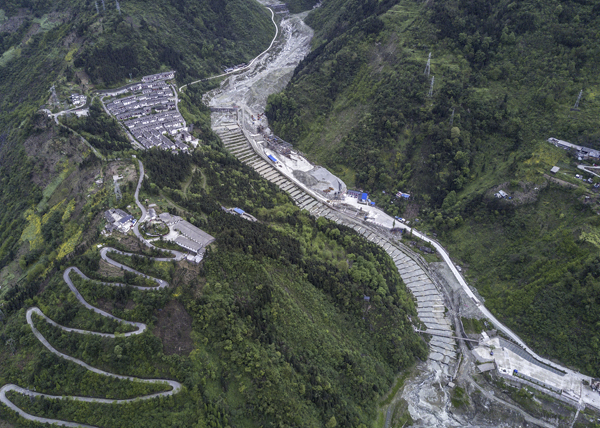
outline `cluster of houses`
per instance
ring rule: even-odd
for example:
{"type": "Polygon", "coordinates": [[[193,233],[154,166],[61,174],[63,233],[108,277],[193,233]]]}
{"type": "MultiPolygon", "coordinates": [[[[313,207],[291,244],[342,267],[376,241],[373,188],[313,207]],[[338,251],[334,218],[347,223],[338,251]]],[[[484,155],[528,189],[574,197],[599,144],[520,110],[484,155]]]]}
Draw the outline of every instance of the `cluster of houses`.
{"type": "Polygon", "coordinates": [[[232,72],[237,70],[242,69],[248,65],[246,63],[242,63],[231,67],[229,67],[223,66],[223,70],[227,73],[232,72]]]}
{"type": "Polygon", "coordinates": [[[175,110],[175,97],[171,88],[167,84],[166,88],[162,88],[154,90],[148,89],[142,92],[146,92],[139,95],[133,95],[115,100],[106,104],[107,110],[119,120],[126,120],[134,117],[138,117],[150,114],[152,110],[159,111],[175,110]]]}
{"type": "Polygon", "coordinates": [[[174,78],[176,72],[171,70],[171,71],[156,74],[145,76],[142,78],[142,82],[153,82],[159,80],[169,80],[174,78]]]}
{"type": "Polygon", "coordinates": [[[198,143],[187,130],[185,126],[185,121],[178,111],[168,111],[137,118],[129,120],[124,123],[133,135],[145,148],[158,147],[164,149],[179,149],[185,151],[189,150],[186,143],[198,143]],[[174,141],[166,137],[165,134],[174,136],[174,141]]]}
{"type": "Polygon", "coordinates": [[[513,199],[503,190],[499,190],[494,196],[499,199],[503,199],[508,198],[513,199]]]}
{"type": "Polygon", "coordinates": [[[375,202],[370,200],[368,197],[368,193],[352,190],[348,190],[346,194],[349,197],[356,198],[358,203],[361,204],[366,205],[370,205],[374,206],[375,202]]]}
{"type": "Polygon", "coordinates": [[[110,233],[117,230],[123,233],[128,233],[131,228],[135,225],[136,221],[133,216],[120,209],[110,209],[105,211],[104,215],[107,222],[105,228],[108,233],[110,233]]]}
{"type": "Polygon", "coordinates": [[[79,94],[75,94],[75,93],[70,96],[71,102],[74,106],[79,107],[85,105],[87,101],[87,99],[86,95],[79,94]]]}
{"type": "Polygon", "coordinates": [[[222,207],[222,209],[226,212],[230,214],[236,215],[246,220],[253,222],[257,222],[258,220],[253,216],[249,214],[243,210],[239,208],[230,208],[222,207]]]}
{"type": "Polygon", "coordinates": [[[164,149],[188,151],[189,147],[186,142],[197,146],[198,142],[187,130],[185,120],[176,108],[176,98],[172,88],[164,81],[175,77],[175,71],[167,72],[142,77],[142,82],[131,85],[117,93],[123,93],[130,91],[133,95],[116,99],[106,104],[108,111],[118,120],[122,121],[137,141],[146,149],[154,147],[164,149]],[[173,136],[172,140],[166,136],[173,136]]]}

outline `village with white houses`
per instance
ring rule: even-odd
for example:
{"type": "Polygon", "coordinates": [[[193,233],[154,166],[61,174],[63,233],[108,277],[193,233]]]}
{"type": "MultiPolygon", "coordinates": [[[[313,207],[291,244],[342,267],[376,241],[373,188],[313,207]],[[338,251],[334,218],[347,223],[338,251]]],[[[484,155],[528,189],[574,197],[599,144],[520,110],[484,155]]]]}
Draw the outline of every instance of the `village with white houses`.
{"type": "Polygon", "coordinates": [[[113,91],[107,91],[102,94],[102,101],[107,112],[123,123],[134,139],[145,149],[156,147],[166,150],[179,150],[185,152],[189,151],[188,143],[195,147],[198,145],[198,140],[193,138],[187,127],[185,120],[178,110],[177,104],[178,100],[175,87],[168,84],[167,80],[175,78],[175,70],[142,77],[142,81],[113,91]],[[122,97],[127,93],[131,93],[132,95],[122,97]]]}

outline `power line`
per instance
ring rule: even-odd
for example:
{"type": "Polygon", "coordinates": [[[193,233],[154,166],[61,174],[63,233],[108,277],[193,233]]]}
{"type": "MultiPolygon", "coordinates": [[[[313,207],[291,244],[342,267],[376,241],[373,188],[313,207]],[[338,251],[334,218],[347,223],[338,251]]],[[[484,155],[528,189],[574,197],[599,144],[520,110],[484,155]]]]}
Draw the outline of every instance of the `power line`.
{"type": "Polygon", "coordinates": [[[570,109],[573,111],[578,111],[579,109],[579,104],[582,96],[583,90],[581,90],[579,94],[575,104],[573,108],[570,109]]]}
{"type": "Polygon", "coordinates": [[[430,99],[433,95],[434,80],[434,76],[432,76],[431,83],[428,95],[428,96],[430,99]]]}
{"type": "Polygon", "coordinates": [[[425,70],[424,74],[428,76],[429,77],[431,69],[431,53],[430,51],[429,55],[425,70]]]}

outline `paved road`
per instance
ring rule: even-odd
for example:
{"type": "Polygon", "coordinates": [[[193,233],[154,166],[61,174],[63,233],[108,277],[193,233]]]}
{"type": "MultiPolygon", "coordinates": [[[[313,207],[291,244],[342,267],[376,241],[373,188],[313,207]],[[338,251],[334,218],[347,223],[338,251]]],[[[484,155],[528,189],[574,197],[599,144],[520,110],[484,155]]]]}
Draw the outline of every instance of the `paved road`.
{"type": "Polygon", "coordinates": [[[483,304],[472,291],[461,274],[458,271],[446,250],[436,241],[427,237],[413,228],[403,224],[397,226],[412,231],[413,235],[434,246],[447,264],[455,277],[466,293],[475,303],[484,316],[489,319],[496,328],[501,331],[509,337],[523,349],[529,353],[532,357],[557,370],[572,374],[581,379],[585,379],[589,381],[590,377],[569,369],[544,358],[538,355],[521,340],[519,336],[499,321],[483,304]]]}
{"type": "MultiPolygon", "coordinates": [[[[77,329],[60,325],[48,317],[38,307],[32,307],[27,310],[26,315],[27,322],[36,338],[51,352],[59,357],[81,366],[92,372],[109,377],[136,382],[164,385],[165,391],[130,399],[124,399],[120,400],[78,396],[58,396],[35,392],[17,385],[11,384],[4,385],[0,390],[0,401],[25,419],[32,421],[70,427],[93,427],[89,425],[74,422],[45,418],[29,414],[18,407],[7,398],[6,393],[11,391],[32,397],[42,397],[46,399],[57,400],[69,399],[75,401],[108,404],[120,404],[174,395],[182,390],[182,385],[177,381],[165,379],[148,379],[111,373],[91,366],[83,361],[65,354],[54,348],[35,326],[34,314],[42,318],[50,324],[66,332],[99,336],[108,338],[125,337],[142,334],[148,329],[144,323],[123,320],[89,304],[83,297],[72,281],[70,275],[75,273],[84,279],[89,280],[78,268],[73,266],[66,269],[63,275],[64,280],[79,302],[85,307],[100,315],[130,326],[135,327],[135,330],[121,334],[113,334],[77,329]]],[[[106,247],[101,250],[100,254],[102,259],[112,265],[152,280],[157,283],[157,287],[132,286],[139,290],[148,290],[159,289],[169,286],[167,282],[161,279],[151,277],[113,260],[107,255],[112,252],[125,255],[133,255],[133,254],[106,247]]],[[[147,217],[146,209],[139,201],[139,192],[144,175],[143,165],[139,161],[140,171],[140,176],[135,194],[136,204],[140,207],[142,214],[134,229],[137,235],[151,247],[155,248],[141,237],[136,227],[147,217]]],[[[127,284],[100,282],[104,286],[123,287],[127,284]]],[[[179,259],[183,258],[184,254],[176,251],[166,250],[171,252],[179,259]]],[[[175,259],[158,257],[151,259],[159,261],[170,261],[175,259]]]]}
{"type": "Polygon", "coordinates": [[[590,170],[593,169],[600,169],[600,166],[595,166],[597,167],[585,165],[578,165],[577,167],[582,170],[597,177],[600,177],[600,175],[590,170]]]}
{"type": "Polygon", "coordinates": [[[254,63],[263,55],[269,51],[272,47],[279,33],[279,29],[274,19],[274,14],[273,10],[267,7],[267,8],[271,13],[271,19],[274,26],[275,26],[276,32],[268,48],[253,59],[247,66],[225,73],[215,76],[213,76],[195,81],[187,84],[180,87],[179,90],[180,91],[186,87],[197,83],[214,79],[226,76],[240,72],[245,71],[251,68],[254,63]]]}
{"type": "MultiPolygon", "coordinates": [[[[140,224],[147,220],[147,211],[145,207],[139,200],[139,193],[144,176],[144,168],[142,162],[138,160],[139,166],[139,179],[134,196],[136,205],[140,208],[141,214],[140,218],[133,227],[133,231],[137,238],[148,247],[153,249],[164,250],[164,249],[154,246],[151,242],[144,238],[142,234],[139,232],[139,228],[140,224]]],[[[172,253],[176,257],[166,259],[154,258],[159,261],[167,261],[175,260],[177,261],[181,260],[187,255],[184,253],[179,251],[173,250],[166,250],[172,253]]]]}
{"type": "Polygon", "coordinates": [[[73,113],[79,110],[85,110],[89,111],[89,104],[86,103],[85,105],[61,111],[57,113],[53,113],[49,110],[47,109],[43,109],[39,110],[42,111],[48,115],[49,117],[53,118],[55,122],[57,125],[59,124],[58,117],[59,116],[69,113],[73,113]]]}

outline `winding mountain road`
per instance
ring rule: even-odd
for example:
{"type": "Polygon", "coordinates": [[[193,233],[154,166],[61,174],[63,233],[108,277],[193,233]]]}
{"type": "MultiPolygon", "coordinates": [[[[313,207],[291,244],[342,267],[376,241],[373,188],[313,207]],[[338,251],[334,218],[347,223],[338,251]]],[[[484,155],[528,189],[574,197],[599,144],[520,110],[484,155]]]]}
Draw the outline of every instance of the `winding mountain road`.
{"type": "MultiPolygon", "coordinates": [[[[59,396],[40,393],[12,384],[7,384],[0,388],[0,402],[19,414],[23,418],[31,421],[69,427],[92,427],[92,426],[75,422],[41,417],[27,413],[10,401],[6,394],[12,391],[26,396],[57,400],[69,399],[74,401],[107,404],[122,404],[161,397],[170,396],[180,392],[183,386],[177,381],[165,379],[148,379],[111,373],[91,366],[83,361],[65,354],[54,348],[35,326],[34,315],[42,318],[48,323],[66,332],[114,338],[118,335],[78,329],[63,326],[50,319],[37,307],[30,307],[26,313],[26,319],[36,338],[53,354],[63,359],[81,366],[94,373],[118,379],[149,384],[160,384],[169,390],[129,399],[108,399],[80,396],[59,396]]],[[[130,326],[136,329],[126,333],[119,334],[120,337],[128,337],[144,333],[147,329],[147,325],[143,323],[123,320],[89,304],[83,297],[70,278],[70,274],[78,274],[82,279],[90,280],[76,267],[72,266],[66,269],[63,275],[63,279],[80,303],[88,309],[102,316],[130,326]]],[[[161,279],[151,277],[113,260],[107,255],[111,252],[126,255],[134,255],[108,247],[101,249],[101,258],[112,265],[156,282],[157,287],[131,286],[139,290],[148,291],[168,287],[168,283],[161,279]]],[[[142,213],[140,220],[135,224],[134,232],[144,243],[150,247],[156,248],[142,237],[137,226],[146,219],[147,213],[145,208],[139,201],[139,192],[144,176],[143,164],[139,160],[140,176],[135,194],[135,200],[142,213]]],[[[170,252],[175,256],[175,260],[180,260],[185,255],[179,251],[165,250],[170,252]]],[[[123,287],[127,284],[100,282],[104,286],[123,287]]],[[[153,260],[170,262],[173,258],[149,257],[153,260]]]]}
{"type": "Polygon", "coordinates": [[[247,66],[227,72],[222,74],[201,79],[191,82],[180,87],[179,90],[180,92],[186,87],[197,83],[214,79],[231,75],[237,73],[249,70],[254,64],[257,60],[265,54],[272,48],[275,41],[279,33],[279,29],[274,19],[274,13],[272,9],[267,7],[267,8],[271,13],[271,19],[276,31],[274,36],[268,48],[255,57],[247,66]]]}

